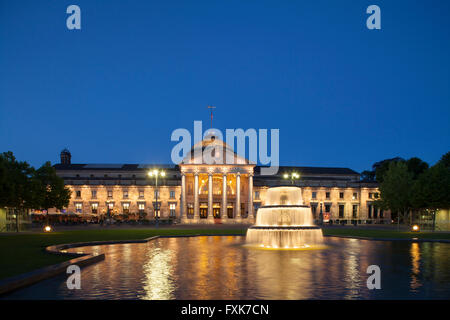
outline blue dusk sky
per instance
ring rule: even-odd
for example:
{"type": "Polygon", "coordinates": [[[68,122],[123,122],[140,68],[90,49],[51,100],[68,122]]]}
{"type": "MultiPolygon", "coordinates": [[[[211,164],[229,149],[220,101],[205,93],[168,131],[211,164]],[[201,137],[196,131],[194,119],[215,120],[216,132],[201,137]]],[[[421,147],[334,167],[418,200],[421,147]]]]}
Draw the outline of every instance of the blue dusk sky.
{"type": "Polygon", "coordinates": [[[175,143],[170,141],[172,130],[179,128],[193,129],[193,120],[202,120],[206,129],[209,125],[208,104],[216,106],[214,126],[222,130],[236,128],[280,128],[280,164],[285,165],[349,167],[358,171],[370,168],[375,161],[398,156],[406,158],[417,156],[433,165],[450,147],[450,1],[354,1],[279,1],[213,0],[204,1],[72,0],[0,0],[0,152],[12,150],[18,158],[39,167],[44,161],[59,162],[59,153],[65,146],[71,150],[73,163],[171,163],[170,154],[175,143]],[[373,3],[381,7],[381,30],[368,30],[366,8],[373,3]],[[81,7],[81,30],[68,30],[66,9],[71,3],[81,7]]]}

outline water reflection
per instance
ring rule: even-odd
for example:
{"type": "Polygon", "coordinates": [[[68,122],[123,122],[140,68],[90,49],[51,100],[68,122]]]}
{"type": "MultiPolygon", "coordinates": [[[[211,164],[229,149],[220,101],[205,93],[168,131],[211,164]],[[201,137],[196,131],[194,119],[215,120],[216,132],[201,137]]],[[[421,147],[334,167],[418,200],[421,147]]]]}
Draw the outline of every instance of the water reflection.
{"type": "Polygon", "coordinates": [[[450,295],[450,244],[436,243],[383,242],[348,239],[326,238],[327,249],[318,250],[290,251],[261,250],[244,247],[245,238],[228,236],[224,237],[162,238],[143,244],[109,245],[72,249],[78,251],[104,252],[107,256],[104,261],[82,269],[82,289],[70,291],[65,286],[65,276],[47,280],[25,289],[17,291],[6,298],[18,299],[147,299],[151,300],[164,299],[418,299],[448,299],[450,295]],[[382,290],[368,290],[366,286],[368,265],[380,265],[382,290]]]}

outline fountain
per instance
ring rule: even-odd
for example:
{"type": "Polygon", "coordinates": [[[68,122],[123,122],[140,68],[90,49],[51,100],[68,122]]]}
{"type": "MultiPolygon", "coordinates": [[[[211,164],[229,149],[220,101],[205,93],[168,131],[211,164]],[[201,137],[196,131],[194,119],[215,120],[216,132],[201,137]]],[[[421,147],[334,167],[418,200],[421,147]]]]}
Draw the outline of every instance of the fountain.
{"type": "Polygon", "coordinates": [[[265,205],[258,209],[257,214],[256,223],[248,229],[246,238],[247,244],[266,248],[281,249],[298,249],[319,246],[323,244],[323,237],[321,227],[314,225],[311,210],[309,206],[303,204],[301,188],[293,186],[271,187],[267,192],[265,205]]]}

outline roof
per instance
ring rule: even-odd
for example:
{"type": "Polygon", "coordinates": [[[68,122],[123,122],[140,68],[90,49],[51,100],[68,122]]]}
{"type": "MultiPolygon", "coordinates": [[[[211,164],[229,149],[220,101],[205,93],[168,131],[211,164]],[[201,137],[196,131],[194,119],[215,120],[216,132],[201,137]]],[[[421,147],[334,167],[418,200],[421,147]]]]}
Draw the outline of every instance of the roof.
{"type": "MultiPolygon", "coordinates": [[[[314,167],[292,166],[280,166],[279,169],[278,174],[293,172],[297,172],[303,175],[359,175],[359,173],[349,168],[333,167],[314,167]]],[[[259,174],[262,166],[256,166],[254,169],[255,174],[259,174]]]]}
{"type": "MultiPolygon", "coordinates": [[[[57,170],[73,170],[106,171],[136,171],[147,170],[151,168],[162,168],[168,170],[178,170],[178,165],[162,164],[55,164],[54,167],[57,170]]],[[[292,166],[280,166],[279,169],[278,174],[273,176],[274,178],[286,172],[297,172],[303,175],[359,175],[359,173],[351,169],[347,168],[325,167],[314,167],[292,166]]],[[[256,166],[253,171],[257,177],[260,174],[261,166],[256,166]]]]}
{"type": "Polygon", "coordinates": [[[57,170],[102,170],[102,171],[106,170],[111,171],[136,171],[147,170],[151,168],[160,168],[167,169],[178,170],[178,166],[174,165],[160,164],[56,164],[52,166],[57,170]]]}

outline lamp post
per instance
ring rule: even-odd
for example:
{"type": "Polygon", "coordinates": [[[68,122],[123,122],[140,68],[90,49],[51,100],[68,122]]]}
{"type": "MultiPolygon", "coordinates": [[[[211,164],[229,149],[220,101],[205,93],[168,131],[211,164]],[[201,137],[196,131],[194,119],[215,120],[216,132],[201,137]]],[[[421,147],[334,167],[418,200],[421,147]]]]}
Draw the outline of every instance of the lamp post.
{"type": "Polygon", "coordinates": [[[294,181],[300,178],[300,175],[298,173],[294,172],[290,173],[291,174],[287,173],[284,173],[283,176],[284,179],[289,179],[291,180],[291,184],[294,185],[294,181]]]}
{"type": "Polygon", "coordinates": [[[160,227],[159,226],[159,219],[160,209],[158,203],[158,196],[159,192],[158,187],[158,176],[163,177],[165,176],[165,172],[161,170],[162,171],[155,169],[153,170],[148,172],[148,176],[150,177],[154,177],[155,179],[155,212],[156,224],[156,228],[160,227]]]}

